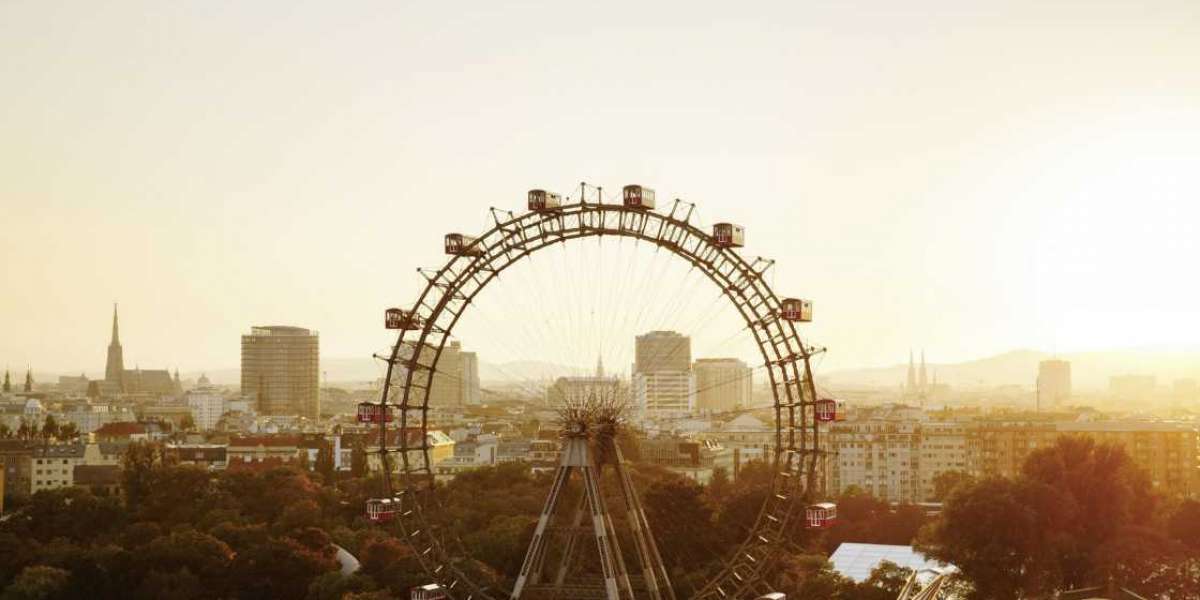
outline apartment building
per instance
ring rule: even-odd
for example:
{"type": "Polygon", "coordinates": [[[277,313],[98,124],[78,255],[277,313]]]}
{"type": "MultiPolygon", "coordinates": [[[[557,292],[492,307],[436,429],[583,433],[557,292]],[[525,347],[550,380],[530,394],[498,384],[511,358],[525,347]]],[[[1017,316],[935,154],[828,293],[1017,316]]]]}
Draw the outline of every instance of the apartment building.
{"type": "Polygon", "coordinates": [[[958,471],[978,476],[1017,477],[1030,453],[1052,446],[1063,435],[1085,436],[1101,443],[1110,442],[1122,445],[1136,464],[1147,472],[1156,492],[1181,497],[1200,497],[1200,434],[1194,425],[1177,423],[1120,421],[1077,422],[1023,421],[933,421],[926,418],[891,418],[884,417],[836,423],[827,430],[827,447],[837,453],[829,458],[827,486],[831,493],[839,493],[853,486],[891,502],[917,502],[933,500],[935,478],[946,471],[958,471]]]}

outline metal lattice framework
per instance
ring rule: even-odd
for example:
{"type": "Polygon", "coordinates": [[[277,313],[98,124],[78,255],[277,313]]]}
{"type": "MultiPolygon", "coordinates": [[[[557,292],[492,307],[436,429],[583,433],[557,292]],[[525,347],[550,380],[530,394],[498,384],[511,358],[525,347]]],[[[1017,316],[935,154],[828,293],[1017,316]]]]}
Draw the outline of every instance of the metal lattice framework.
{"type": "Polygon", "coordinates": [[[784,536],[793,515],[804,507],[806,491],[812,489],[822,459],[814,410],[816,396],[809,359],[817,351],[803,344],[794,323],[781,318],[781,302],[763,276],[775,261],[759,257],[749,261],[690,222],[692,207],[676,199],[668,215],[616,204],[581,202],[546,211],[519,214],[491,208],[494,226],[476,239],[468,255],[454,255],[438,271],[419,270],[428,283],[411,309],[419,326],[401,332],[389,355],[380,406],[385,412],[396,406],[399,423],[379,423],[379,457],[384,475],[385,496],[402,498],[399,528],[430,577],[452,597],[467,599],[496,598],[496,590],[485,590],[459,570],[461,550],[434,532],[426,513],[437,509],[429,503],[435,486],[427,431],[430,393],[440,356],[456,324],[478,295],[507,268],[542,249],[579,238],[621,236],[649,242],[685,260],[716,284],[741,316],[758,345],[774,398],[775,430],[773,453],[775,472],[771,490],[747,539],[724,560],[724,568],[695,597],[736,600],[772,591],[763,574],[785,544],[784,536]]]}

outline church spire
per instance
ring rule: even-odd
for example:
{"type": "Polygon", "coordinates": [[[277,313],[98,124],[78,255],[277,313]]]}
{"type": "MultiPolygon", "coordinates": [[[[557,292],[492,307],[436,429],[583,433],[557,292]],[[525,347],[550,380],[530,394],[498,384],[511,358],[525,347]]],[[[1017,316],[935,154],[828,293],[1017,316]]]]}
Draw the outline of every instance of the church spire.
{"type": "Polygon", "coordinates": [[[602,355],[598,354],[596,370],[595,376],[598,378],[604,377],[605,375],[604,367],[603,362],[602,355]]]}
{"type": "Polygon", "coordinates": [[[105,380],[114,386],[119,392],[124,392],[124,376],[123,353],[119,338],[119,328],[117,304],[114,303],[113,311],[111,340],[107,350],[107,357],[105,373],[105,380]]]}
{"type": "Polygon", "coordinates": [[[24,387],[24,391],[28,393],[33,391],[33,383],[32,369],[28,368],[25,380],[24,387]]]}
{"type": "Polygon", "coordinates": [[[11,378],[9,370],[6,367],[3,383],[2,390],[5,394],[11,392],[11,378]]]}
{"type": "Polygon", "coordinates": [[[112,329],[110,346],[120,346],[119,334],[118,311],[118,306],[114,302],[112,322],[112,329]]]}

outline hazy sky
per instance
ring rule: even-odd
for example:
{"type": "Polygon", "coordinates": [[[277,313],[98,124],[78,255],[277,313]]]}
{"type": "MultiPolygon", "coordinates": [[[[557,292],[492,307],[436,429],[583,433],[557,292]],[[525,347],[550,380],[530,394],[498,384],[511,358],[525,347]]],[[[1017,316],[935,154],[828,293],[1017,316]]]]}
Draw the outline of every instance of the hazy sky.
{"type": "MultiPolygon", "coordinates": [[[[120,302],[127,365],[197,370],[238,364],[239,335],[255,324],[292,324],[319,329],[324,356],[361,357],[387,344],[380,309],[411,302],[420,286],[415,267],[439,265],[443,232],[484,228],[489,205],[519,209],[530,186],[567,191],[581,180],[615,189],[636,181],[697,203],[701,221],[731,220],[747,226],[750,254],[778,258],[774,281],[781,293],[814,298],[819,321],[807,329],[814,343],[831,346],[827,367],[895,363],[923,346],[934,361],[961,360],[1020,347],[1062,351],[1200,343],[1200,4],[1194,0],[1130,2],[645,2],[68,2],[0,1],[0,265],[0,364],[102,373],[112,301],[120,302]]],[[[571,264],[566,255],[527,266],[549,294],[538,301],[590,312],[554,281],[571,264]]],[[[492,314],[507,322],[538,306],[501,290],[490,298],[492,314]]],[[[507,359],[476,316],[462,337],[491,361],[507,359]]],[[[546,353],[567,363],[593,352],[587,339],[575,353],[549,333],[546,353]]],[[[652,292],[602,285],[629,303],[652,292]]],[[[703,315],[710,298],[699,296],[679,314],[703,315]]],[[[603,255],[607,261],[648,251],[627,246],[603,255]]],[[[603,341],[608,362],[626,361],[611,349],[632,344],[603,341]]]]}

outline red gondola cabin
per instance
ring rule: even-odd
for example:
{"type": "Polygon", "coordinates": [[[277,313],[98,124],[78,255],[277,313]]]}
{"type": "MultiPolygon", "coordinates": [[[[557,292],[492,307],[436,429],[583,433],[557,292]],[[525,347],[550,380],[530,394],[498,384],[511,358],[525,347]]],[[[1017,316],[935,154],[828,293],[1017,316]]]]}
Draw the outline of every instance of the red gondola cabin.
{"type": "Polygon", "coordinates": [[[820,422],[831,422],[837,420],[838,414],[838,401],[826,398],[817,401],[814,408],[816,420],[820,422]]]}
{"type": "Polygon", "coordinates": [[[812,322],[812,305],[811,301],[801,299],[789,298],[782,301],[781,317],[785,320],[797,322],[812,322]]]}
{"type": "Polygon", "coordinates": [[[555,211],[561,208],[561,196],[558,194],[539,189],[535,189],[528,192],[528,210],[536,212],[550,212],[555,211]]]}
{"type": "Polygon", "coordinates": [[[366,507],[366,517],[373,522],[385,522],[393,520],[400,508],[400,503],[397,499],[387,498],[376,498],[367,500],[366,507]]]}
{"type": "Polygon", "coordinates": [[[836,522],[837,512],[837,508],[836,504],[827,502],[810,505],[806,508],[805,515],[805,524],[807,528],[814,529],[823,529],[831,527],[836,522]]]}
{"type": "Polygon", "coordinates": [[[420,319],[409,311],[397,308],[390,308],[385,311],[385,326],[387,329],[400,330],[409,330],[420,329],[420,319]]]}
{"type": "Polygon", "coordinates": [[[449,255],[464,256],[479,256],[483,254],[483,250],[477,243],[477,239],[473,237],[457,233],[452,233],[445,236],[445,253],[449,255]]]}
{"type": "Polygon", "coordinates": [[[646,210],[653,210],[655,207],[655,195],[654,190],[638,185],[628,185],[623,188],[623,201],[625,207],[646,210]]]}
{"type": "Polygon", "coordinates": [[[357,405],[357,421],[360,423],[373,423],[392,422],[395,418],[390,406],[385,407],[377,403],[364,402],[357,405]]]}
{"type": "Polygon", "coordinates": [[[744,246],[744,227],[728,223],[718,223],[713,226],[713,236],[718,247],[739,248],[744,246]]]}

